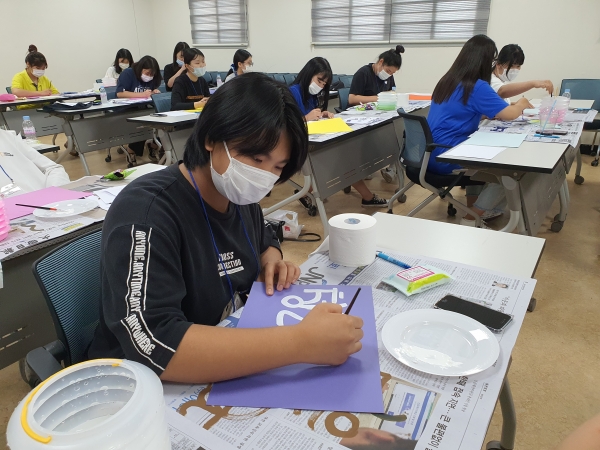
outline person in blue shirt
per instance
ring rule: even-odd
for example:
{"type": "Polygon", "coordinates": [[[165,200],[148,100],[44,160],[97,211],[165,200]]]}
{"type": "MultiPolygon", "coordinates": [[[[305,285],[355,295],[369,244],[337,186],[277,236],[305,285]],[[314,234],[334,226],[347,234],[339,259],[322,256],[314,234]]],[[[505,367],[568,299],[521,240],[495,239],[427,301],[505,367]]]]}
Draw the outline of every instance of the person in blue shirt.
{"type": "MultiPolygon", "coordinates": [[[[529,105],[528,99],[523,98],[513,105],[508,105],[494,90],[490,85],[494,61],[497,57],[497,49],[493,40],[484,35],[477,35],[467,41],[450,69],[440,80],[433,91],[431,108],[427,119],[431,130],[434,143],[455,146],[463,142],[478,129],[480,120],[485,117],[509,121],[518,118],[529,105]]],[[[481,186],[467,186],[467,205],[486,220],[500,216],[504,209],[505,200],[503,187],[498,184],[487,184],[481,192],[481,186]]],[[[450,149],[439,147],[432,152],[428,167],[428,171],[438,174],[450,174],[462,166],[435,161],[437,156],[450,149]]],[[[460,224],[474,226],[475,218],[467,215],[460,224]]]]}
{"type": "MultiPolygon", "coordinates": [[[[308,61],[304,67],[298,74],[293,84],[289,88],[306,120],[309,121],[318,120],[324,118],[333,118],[334,114],[327,111],[331,82],[333,77],[330,65],[326,59],[321,57],[315,57],[308,61]]],[[[370,191],[366,184],[362,180],[352,185],[361,194],[363,207],[387,207],[387,200],[379,197],[370,191]]],[[[312,205],[311,199],[307,196],[299,200],[305,208],[310,209],[312,205]]]]}

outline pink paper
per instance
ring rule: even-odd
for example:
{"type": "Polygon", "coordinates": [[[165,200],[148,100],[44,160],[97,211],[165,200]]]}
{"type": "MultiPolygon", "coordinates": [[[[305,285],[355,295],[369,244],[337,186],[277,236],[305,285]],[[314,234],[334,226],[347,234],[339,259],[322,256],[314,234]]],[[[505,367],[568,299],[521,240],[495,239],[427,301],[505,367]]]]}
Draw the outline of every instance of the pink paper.
{"type": "Polygon", "coordinates": [[[16,206],[17,203],[38,206],[42,206],[64,200],[72,200],[86,197],[93,194],[77,191],[73,191],[57,187],[50,187],[44,189],[14,196],[4,199],[6,215],[9,221],[21,217],[32,214],[35,208],[16,206]]]}

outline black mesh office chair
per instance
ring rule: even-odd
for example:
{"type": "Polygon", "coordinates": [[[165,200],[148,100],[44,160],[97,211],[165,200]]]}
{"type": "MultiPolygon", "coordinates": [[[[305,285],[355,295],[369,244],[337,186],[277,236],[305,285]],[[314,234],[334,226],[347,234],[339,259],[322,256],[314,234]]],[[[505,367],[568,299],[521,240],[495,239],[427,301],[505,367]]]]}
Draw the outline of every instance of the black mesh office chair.
{"type": "Polygon", "coordinates": [[[63,368],[85,360],[87,349],[91,341],[98,322],[101,293],[101,280],[100,263],[102,230],[95,230],[58,247],[35,262],[31,268],[44,296],[53,319],[58,340],[33,350],[28,353],[25,359],[20,362],[21,373],[25,381],[33,387],[63,368]]]}
{"type": "Polygon", "coordinates": [[[337,113],[340,113],[348,108],[349,91],[349,87],[344,87],[346,88],[341,88],[338,90],[339,102],[339,107],[334,108],[337,113]]]}
{"type": "Polygon", "coordinates": [[[393,202],[397,199],[401,199],[406,192],[413,186],[417,184],[433,193],[407,214],[412,217],[437,197],[449,203],[448,213],[451,217],[457,214],[457,208],[466,214],[476,217],[476,226],[481,226],[481,219],[475,212],[455,199],[450,192],[456,185],[483,185],[483,182],[470,180],[463,172],[457,174],[439,175],[427,171],[427,166],[433,150],[437,147],[451,148],[448,146],[434,143],[431,131],[425,117],[408,114],[399,108],[398,113],[404,121],[405,131],[405,142],[400,158],[406,174],[410,181],[389,200],[388,207],[388,213],[392,214],[393,202]]]}

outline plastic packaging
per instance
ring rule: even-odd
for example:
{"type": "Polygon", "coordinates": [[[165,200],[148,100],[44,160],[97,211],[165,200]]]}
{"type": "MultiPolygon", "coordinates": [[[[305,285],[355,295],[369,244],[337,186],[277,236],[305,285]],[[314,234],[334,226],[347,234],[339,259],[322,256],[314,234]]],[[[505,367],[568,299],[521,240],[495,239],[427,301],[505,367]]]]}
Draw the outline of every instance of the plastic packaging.
{"type": "Polygon", "coordinates": [[[563,92],[562,97],[567,98],[568,100],[567,106],[569,106],[571,97],[570,90],[571,89],[565,89],[564,94],[563,92]]]}
{"type": "Polygon", "coordinates": [[[22,125],[23,133],[25,137],[28,142],[33,142],[37,141],[36,131],[34,125],[30,119],[30,116],[23,116],[23,123],[22,125]]]}
{"type": "Polygon", "coordinates": [[[278,210],[266,216],[266,218],[278,221],[282,221],[285,222],[283,226],[283,237],[286,239],[297,239],[299,236],[304,226],[298,223],[298,215],[296,212],[284,210],[278,210]]]}
{"type": "Polygon", "coordinates": [[[136,171],[135,167],[130,169],[118,169],[105,175],[100,179],[104,180],[108,180],[117,181],[121,180],[125,178],[132,173],[136,171]]]}
{"type": "Polygon", "coordinates": [[[102,104],[104,104],[108,103],[107,94],[105,89],[104,86],[101,86],[99,90],[101,101],[102,104]]]}
{"type": "Polygon", "coordinates": [[[386,110],[391,111],[396,110],[397,100],[397,94],[393,91],[385,91],[378,94],[377,110],[386,110]]]}
{"type": "Polygon", "coordinates": [[[26,396],[17,407],[10,418],[7,430],[8,447],[12,450],[170,450],[171,446],[165,415],[165,406],[161,381],[151,369],[133,361],[109,359],[100,359],[88,361],[68,367],[48,379],[26,396]]]}
{"type": "Polygon", "coordinates": [[[217,74],[216,81],[217,88],[218,87],[220,87],[223,83],[222,79],[221,78],[220,74],[217,74]]]}
{"type": "Polygon", "coordinates": [[[563,122],[568,111],[569,99],[564,97],[547,97],[543,99],[539,109],[540,126],[542,130],[551,130],[555,128],[563,122]]]}
{"type": "Polygon", "coordinates": [[[450,275],[434,267],[426,265],[421,265],[402,270],[399,272],[383,279],[383,282],[395,288],[406,296],[410,296],[433,288],[447,283],[453,279],[450,275]]]}
{"type": "Polygon", "coordinates": [[[410,106],[409,99],[409,94],[407,93],[397,93],[397,108],[410,106]]]}

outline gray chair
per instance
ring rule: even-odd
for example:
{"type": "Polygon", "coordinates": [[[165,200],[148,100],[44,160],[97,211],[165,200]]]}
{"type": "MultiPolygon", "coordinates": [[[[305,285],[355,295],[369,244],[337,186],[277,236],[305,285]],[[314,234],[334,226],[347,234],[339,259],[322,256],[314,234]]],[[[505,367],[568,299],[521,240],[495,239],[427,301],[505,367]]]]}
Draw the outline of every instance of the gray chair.
{"type": "Polygon", "coordinates": [[[339,104],[340,106],[335,108],[335,112],[339,113],[347,109],[348,108],[348,104],[349,94],[350,88],[346,87],[344,88],[340,88],[338,91],[339,100],[339,104]]]}
{"type": "Polygon", "coordinates": [[[117,98],[116,91],[116,86],[112,86],[114,87],[105,87],[105,90],[107,95],[107,99],[110,100],[115,99],[117,98]]]}
{"type": "Polygon", "coordinates": [[[343,82],[344,86],[344,87],[349,88],[351,87],[352,79],[353,79],[353,75],[340,75],[340,81],[343,82]]]}
{"type": "Polygon", "coordinates": [[[286,83],[284,75],[279,73],[274,73],[276,74],[273,74],[275,80],[279,82],[284,84],[286,83]]]}
{"type": "Polygon", "coordinates": [[[168,93],[153,94],[151,96],[157,113],[162,113],[167,112],[171,110],[171,98],[172,92],[166,92],[168,93]]]}
{"type": "Polygon", "coordinates": [[[35,262],[32,267],[33,273],[46,300],[54,323],[58,340],[33,350],[20,363],[21,373],[25,381],[33,387],[62,369],[69,366],[86,360],[87,349],[92,339],[99,320],[99,313],[101,294],[101,273],[100,266],[102,230],[96,230],[61,245],[35,262]]]}
{"type": "Polygon", "coordinates": [[[101,79],[96,79],[96,83],[101,83],[104,81],[101,79]]]}
{"type": "Polygon", "coordinates": [[[6,90],[8,94],[12,94],[12,88],[10,87],[6,87],[6,90]]]}
{"type": "Polygon", "coordinates": [[[166,86],[163,82],[160,86],[159,84],[158,90],[162,93],[166,93],[167,92],[166,87],[166,86]]]}
{"type": "MultiPolygon", "coordinates": [[[[572,99],[577,99],[594,100],[592,108],[600,111],[600,79],[564,79],[561,84],[560,95],[564,94],[565,89],[570,89],[570,94],[572,99]]],[[[600,130],[600,120],[595,120],[591,123],[584,123],[584,131],[594,132],[593,140],[590,148],[593,150],[596,142],[597,135],[600,130]]],[[[593,166],[598,166],[600,155],[600,151],[596,151],[596,156],[594,160],[591,164],[593,166]]]]}
{"type": "Polygon", "coordinates": [[[411,187],[417,184],[433,193],[407,214],[412,217],[437,197],[449,203],[448,214],[452,216],[456,215],[456,207],[468,215],[476,216],[476,226],[481,226],[481,219],[475,212],[455,199],[450,192],[453,187],[460,185],[482,185],[486,183],[478,181],[473,181],[462,172],[458,174],[439,175],[426,171],[433,150],[437,147],[452,148],[448,145],[435,144],[426,117],[406,114],[403,109],[398,109],[399,116],[404,120],[405,132],[405,142],[400,157],[401,163],[410,181],[389,200],[388,207],[388,213],[393,214],[392,207],[394,201],[401,198],[411,187]]]}
{"type": "Polygon", "coordinates": [[[284,77],[285,83],[289,86],[291,86],[294,82],[296,78],[297,74],[285,73],[287,74],[283,74],[283,79],[284,77]]]}

